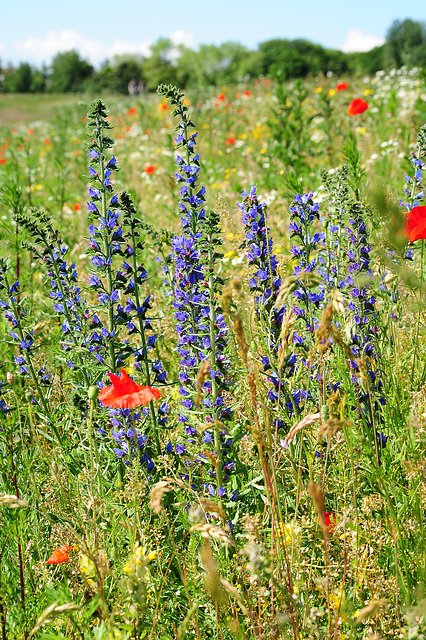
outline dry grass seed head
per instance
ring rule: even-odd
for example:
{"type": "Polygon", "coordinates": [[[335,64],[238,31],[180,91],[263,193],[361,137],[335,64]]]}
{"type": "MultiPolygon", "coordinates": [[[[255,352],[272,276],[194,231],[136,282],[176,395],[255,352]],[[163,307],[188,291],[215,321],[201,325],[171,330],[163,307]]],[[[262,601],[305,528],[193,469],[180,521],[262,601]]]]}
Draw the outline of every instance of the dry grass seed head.
{"type": "Polygon", "coordinates": [[[289,444],[292,442],[297,433],[321,419],[321,414],[319,413],[309,414],[306,416],[299,422],[293,425],[285,439],[286,443],[289,444]]]}
{"type": "Polygon", "coordinates": [[[17,498],[16,495],[10,494],[0,494],[0,506],[5,505],[10,508],[29,507],[29,503],[25,499],[17,498]]]}
{"type": "Polygon", "coordinates": [[[198,407],[201,403],[202,397],[202,393],[204,382],[210,377],[211,371],[211,366],[210,362],[206,360],[201,365],[197,374],[196,383],[196,389],[197,393],[196,398],[196,403],[198,407]]]}
{"type": "Polygon", "coordinates": [[[225,512],[222,507],[218,505],[212,501],[202,497],[200,499],[200,503],[204,511],[210,513],[216,513],[221,519],[226,520],[226,516],[225,512]]]}
{"type": "Polygon", "coordinates": [[[318,521],[321,528],[325,537],[328,535],[328,531],[324,516],[325,510],[325,496],[321,486],[311,481],[310,481],[308,485],[308,491],[311,497],[316,511],[318,515],[318,521]]]}
{"type": "Polygon", "coordinates": [[[249,349],[246,339],[245,335],[244,328],[240,315],[237,315],[234,320],[233,328],[241,356],[246,367],[248,366],[247,356],[249,349]]]}
{"type": "Polygon", "coordinates": [[[162,502],[164,495],[169,492],[174,488],[172,484],[167,480],[163,480],[156,483],[152,488],[150,494],[150,507],[157,515],[164,509],[162,502]]]}
{"type": "Polygon", "coordinates": [[[224,530],[217,526],[209,523],[199,523],[192,526],[189,530],[189,532],[198,531],[206,540],[210,537],[219,541],[225,544],[229,544],[235,547],[235,544],[224,530]]]}
{"type": "Polygon", "coordinates": [[[322,423],[318,429],[317,435],[318,439],[320,439],[325,436],[330,436],[334,435],[339,431],[348,428],[352,426],[351,422],[347,420],[343,420],[336,418],[329,418],[326,422],[322,423]]]}
{"type": "Polygon", "coordinates": [[[280,334],[280,342],[278,346],[279,367],[280,371],[283,366],[284,361],[288,353],[290,345],[292,342],[292,333],[291,329],[296,319],[296,315],[294,313],[292,307],[286,311],[283,317],[280,334]]]}

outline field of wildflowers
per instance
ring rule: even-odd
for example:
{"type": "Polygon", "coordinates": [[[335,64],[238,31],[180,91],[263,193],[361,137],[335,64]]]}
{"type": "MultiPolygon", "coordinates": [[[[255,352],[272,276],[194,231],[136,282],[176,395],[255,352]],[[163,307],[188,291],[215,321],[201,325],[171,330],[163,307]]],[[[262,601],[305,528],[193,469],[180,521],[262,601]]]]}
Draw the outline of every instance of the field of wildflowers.
{"type": "Polygon", "coordinates": [[[423,182],[426,159],[426,83],[419,70],[402,70],[369,78],[329,78],[281,84],[264,79],[245,85],[184,95],[177,87],[161,85],[156,96],[77,103],[36,121],[12,121],[0,130],[0,639],[163,640],[413,638],[426,638],[426,404],[424,243],[426,238],[426,211],[423,182]]]}

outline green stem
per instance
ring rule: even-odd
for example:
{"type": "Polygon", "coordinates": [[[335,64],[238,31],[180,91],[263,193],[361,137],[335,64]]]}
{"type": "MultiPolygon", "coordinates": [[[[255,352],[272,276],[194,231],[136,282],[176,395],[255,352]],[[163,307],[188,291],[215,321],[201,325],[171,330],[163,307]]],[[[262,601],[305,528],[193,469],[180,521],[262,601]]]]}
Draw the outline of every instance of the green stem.
{"type": "Polygon", "coordinates": [[[137,434],[136,429],[136,425],[134,409],[132,409],[131,412],[133,426],[136,461],[135,472],[134,500],[134,513],[133,536],[132,547],[135,543],[137,538],[137,495],[138,491],[137,490],[139,470],[139,461],[140,455],[137,434]]]}
{"type": "MultiPolygon", "coordinates": [[[[43,241],[48,252],[51,258],[51,262],[56,276],[56,281],[60,290],[61,291],[64,309],[64,314],[68,322],[71,331],[73,335],[73,339],[76,346],[78,345],[78,341],[73,330],[74,324],[73,320],[71,316],[68,308],[66,304],[66,297],[64,289],[62,283],[60,274],[53,253],[52,247],[43,236],[43,241]]],[[[87,386],[89,385],[89,378],[86,369],[83,368],[83,362],[81,356],[77,350],[76,357],[81,367],[87,386]]],[[[60,251],[59,247],[57,251],[60,251]]]]}
{"type": "MultiPolygon", "coordinates": [[[[147,356],[147,343],[145,333],[145,329],[143,320],[140,314],[138,312],[139,332],[141,337],[142,347],[144,355],[144,359],[143,357],[147,385],[151,387],[151,374],[147,356]]],[[[137,282],[137,266],[136,253],[135,249],[137,245],[134,230],[133,224],[131,228],[133,249],[133,273],[135,281],[135,286],[134,293],[137,309],[141,308],[140,307],[139,288],[137,282]]],[[[157,416],[153,400],[149,401],[149,406],[153,427],[153,432],[158,454],[161,454],[161,447],[158,430],[157,416]]]]}
{"type": "Polygon", "coordinates": [[[420,282],[419,305],[416,328],[415,349],[414,348],[413,361],[411,375],[411,380],[414,380],[415,368],[417,356],[418,349],[419,333],[420,322],[422,307],[422,301],[423,281],[423,277],[424,249],[424,238],[421,241],[421,263],[420,282]]]}
{"type": "MultiPolygon", "coordinates": [[[[43,393],[33,366],[30,350],[26,350],[26,356],[29,369],[39,397],[53,432],[62,447],[62,439],[56,427],[53,422],[51,413],[45,397],[43,393]]],[[[19,318],[19,312],[13,296],[9,296],[9,302],[13,310],[17,323],[16,329],[22,343],[25,339],[19,318]]],[[[7,289],[10,289],[7,273],[4,273],[5,282],[7,289]]]]}
{"type": "MultiPolygon", "coordinates": [[[[113,283],[111,265],[107,264],[110,257],[110,235],[106,226],[103,233],[103,244],[106,263],[107,292],[109,298],[108,303],[109,337],[108,341],[110,357],[110,362],[111,370],[115,372],[116,368],[116,361],[114,345],[114,340],[111,334],[113,333],[115,324],[114,319],[113,303],[111,300],[111,296],[113,288],[113,283]]],[[[98,163],[101,186],[101,212],[104,219],[107,220],[107,190],[104,184],[105,179],[104,160],[104,152],[102,135],[103,125],[102,119],[98,120],[98,137],[100,153],[98,163]]]]}

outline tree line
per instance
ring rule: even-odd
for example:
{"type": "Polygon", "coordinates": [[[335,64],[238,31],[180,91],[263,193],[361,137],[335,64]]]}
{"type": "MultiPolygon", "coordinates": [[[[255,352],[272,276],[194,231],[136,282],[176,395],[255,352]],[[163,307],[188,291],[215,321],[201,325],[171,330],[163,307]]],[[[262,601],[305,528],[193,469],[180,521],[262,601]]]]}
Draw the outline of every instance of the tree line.
{"type": "Polygon", "coordinates": [[[74,92],[104,92],[128,94],[130,82],[152,92],[161,83],[174,84],[183,88],[234,84],[244,79],[279,76],[283,80],[307,77],[329,72],[337,75],[350,74],[372,74],[381,69],[399,68],[403,66],[426,68],[426,23],[406,19],[394,21],[388,30],[385,43],[367,52],[349,53],[327,48],[303,39],[271,39],[260,44],[256,50],[251,50],[238,42],[226,42],[220,45],[205,44],[194,50],[182,45],[176,46],[170,39],[161,38],[152,46],[149,57],[133,55],[122,55],[106,61],[97,70],[74,50],[58,53],[53,59],[50,67],[36,68],[24,61],[15,67],[2,68],[0,76],[0,91],[5,93],[74,92]]]}

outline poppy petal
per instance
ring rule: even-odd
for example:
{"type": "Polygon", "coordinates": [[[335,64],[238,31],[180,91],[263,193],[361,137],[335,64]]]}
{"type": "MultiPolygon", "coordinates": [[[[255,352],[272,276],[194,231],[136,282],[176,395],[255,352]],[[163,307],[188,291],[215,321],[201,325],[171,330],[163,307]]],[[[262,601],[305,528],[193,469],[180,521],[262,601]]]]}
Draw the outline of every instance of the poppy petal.
{"type": "Polygon", "coordinates": [[[364,100],[360,98],[355,98],[348,106],[348,114],[351,116],[357,115],[362,113],[368,109],[368,103],[364,100]]]}
{"type": "Polygon", "coordinates": [[[65,562],[69,559],[69,551],[71,550],[71,546],[65,545],[53,551],[53,552],[46,562],[46,564],[59,564],[65,562]]]}
{"type": "Polygon", "coordinates": [[[103,388],[99,394],[98,398],[104,405],[115,408],[124,408],[131,409],[148,403],[154,399],[158,399],[161,395],[159,390],[148,386],[138,385],[130,378],[123,368],[121,371],[121,377],[111,373],[109,375],[113,384],[103,388]]]}

